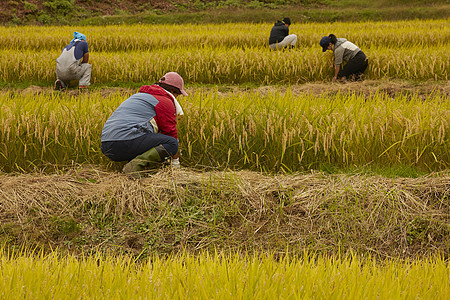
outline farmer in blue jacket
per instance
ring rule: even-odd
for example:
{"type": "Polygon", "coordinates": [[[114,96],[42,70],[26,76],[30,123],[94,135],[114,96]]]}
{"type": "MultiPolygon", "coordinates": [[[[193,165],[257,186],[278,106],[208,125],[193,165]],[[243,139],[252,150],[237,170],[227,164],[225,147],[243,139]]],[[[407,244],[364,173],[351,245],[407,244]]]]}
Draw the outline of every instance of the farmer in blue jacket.
{"type": "Polygon", "coordinates": [[[57,90],[61,90],[67,87],[70,80],[79,80],[79,89],[85,89],[90,85],[91,69],[91,65],[88,63],[89,59],[89,53],[88,46],[85,35],[75,31],[73,34],[75,36],[70,43],[63,50],[61,54],[56,61],[57,62],[56,71],[57,78],[54,89],[57,90]]]}

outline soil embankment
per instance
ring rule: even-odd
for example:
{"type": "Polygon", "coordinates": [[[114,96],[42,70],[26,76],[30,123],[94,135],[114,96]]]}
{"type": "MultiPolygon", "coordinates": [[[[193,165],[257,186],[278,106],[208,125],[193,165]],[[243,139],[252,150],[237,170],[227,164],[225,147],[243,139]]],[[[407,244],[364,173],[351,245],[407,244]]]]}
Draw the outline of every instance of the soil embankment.
{"type": "Polygon", "coordinates": [[[36,174],[0,175],[0,237],[6,245],[21,245],[57,248],[77,253],[99,250],[109,252],[125,252],[133,255],[157,253],[171,253],[186,250],[190,252],[205,250],[270,251],[282,254],[288,249],[294,253],[300,253],[304,250],[332,253],[354,251],[387,257],[414,257],[439,252],[446,256],[450,255],[450,205],[450,174],[446,172],[418,178],[391,178],[363,175],[330,175],[319,173],[268,176],[249,171],[227,172],[198,172],[187,169],[176,170],[164,169],[150,177],[135,181],[120,173],[106,172],[94,167],[72,168],[64,173],[50,175],[36,174]]]}

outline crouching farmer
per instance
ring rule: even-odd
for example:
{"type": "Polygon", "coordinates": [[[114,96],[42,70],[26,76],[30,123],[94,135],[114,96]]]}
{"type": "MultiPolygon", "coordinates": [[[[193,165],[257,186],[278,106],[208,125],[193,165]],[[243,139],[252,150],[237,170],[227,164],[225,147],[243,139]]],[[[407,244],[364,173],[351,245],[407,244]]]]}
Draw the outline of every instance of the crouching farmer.
{"type": "Polygon", "coordinates": [[[85,35],[75,31],[73,35],[74,37],[70,43],[63,50],[61,54],[56,61],[57,62],[56,71],[57,78],[54,89],[57,90],[62,90],[66,88],[71,80],[79,80],[79,89],[85,89],[90,85],[91,71],[91,65],[88,63],[89,59],[89,53],[88,46],[85,35]]]}
{"type": "Polygon", "coordinates": [[[368,60],[365,54],[354,44],[344,38],[337,38],[333,33],[328,36],[324,36],[319,42],[323,52],[330,50],[334,52],[335,74],[332,81],[336,81],[340,77],[344,83],[349,76],[350,78],[356,80],[361,80],[364,73],[368,65],[368,60]],[[340,66],[346,63],[342,69],[340,66]]]}
{"type": "Polygon", "coordinates": [[[289,27],[291,24],[291,19],[287,17],[280,21],[278,20],[274,25],[271,30],[269,40],[269,46],[271,50],[278,50],[287,48],[290,49],[294,48],[297,41],[297,35],[293,34],[289,34],[289,27]]]}
{"type": "Polygon", "coordinates": [[[178,103],[176,99],[179,95],[188,96],[183,88],[184,82],[181,76],[174,72],[169,72],[162,77],[157,84],[142,86],[138,92],[122,102],[109,118],[104,125],[101,137],[101,151],[109,158],[114,161],[129,161],[124,167],[123,172],[135,178],[140,178],[146,168],[154,168],[160,166],[162,162],[171,157],[173,166],[179,165],[178,157],[177,116],[177,109],[178,103]]]}

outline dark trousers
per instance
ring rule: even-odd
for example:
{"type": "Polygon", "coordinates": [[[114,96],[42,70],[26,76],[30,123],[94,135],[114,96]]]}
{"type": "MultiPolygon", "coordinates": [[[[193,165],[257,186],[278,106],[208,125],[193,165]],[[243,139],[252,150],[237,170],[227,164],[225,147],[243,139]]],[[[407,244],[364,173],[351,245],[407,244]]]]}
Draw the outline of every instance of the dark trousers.
{"type": "Polygon", "coordinates": [[[341,77],[345,77],[347,78],[352,75],[358,76],[364,73],[368,65],[368,59],[367,59],[365,54],[361,51],[359,51],[353,58],[349,60],[345,66],[339,71],[338,76],[341,77]]]}
{"type": "Polygon", "coordinates": [[[112,141],[102,142],[101,147],[103,154],[109,158],[114,161],[129,161],[133,159],[137,156],[159,145],[161,145],[165,148],[169,155],[174,156],[178,151],[178,141],[173,137],[162,134],[154,133],[148,133],[142,136],[131,140],[121,141],[112,141]]]}

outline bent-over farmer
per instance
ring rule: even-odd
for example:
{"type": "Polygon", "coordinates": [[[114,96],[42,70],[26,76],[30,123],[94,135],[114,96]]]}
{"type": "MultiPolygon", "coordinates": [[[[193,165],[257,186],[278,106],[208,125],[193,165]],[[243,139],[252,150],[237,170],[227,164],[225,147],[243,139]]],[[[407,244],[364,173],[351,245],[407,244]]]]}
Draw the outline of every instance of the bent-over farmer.
{"type": "Polygon", "coordinates": [[[176,98],[180,95],[188,96],[185,91],[183,78],[177,72],[168,72],[159,81],[151,86],[147,85],[141,87],[138,93],[132,95],[122,103],[112,114],[104,125],[101,137],[101,151],[109,158],[114,161],[129,161],[124,167],[123,172],[135,178],[140,178],[146,168],[158,166],[167,159],[171,157],[173,166],[179,167],[178,149],[177,114],[182,114],[181,108],[176,98]]]}
{"type": "Polygon", "coordinates": [[[85,89],[90,85],[91,71],[91,66],[89,63],[89,55],[88,44],[85,35],[75,31],[73,34],[74,37],[70,43],[63,49],[61,54],[56,61],[57,62],[56,71],[57,78],[54,89],[57,90],[62,90],[66,88],[71,80],[79,80],[79,89],[85,89]]]}
{"type": "Polygon", "coordinates": [[[333,33],[328,36],[323,36],[319,43],[322,48],[323,52],[330,50],[334,52],[335,74],[332,81],[336,81],[340,77],[344,83],[348,77],[352,75],[352,79],[358,80],[362,79],[362,75],[365,71],[368,65],[368,60],[365,54],[354,44],[343,38],[337,38],[333,33]],[[343,68],[341,66],[346,63],[343,68]]]}

